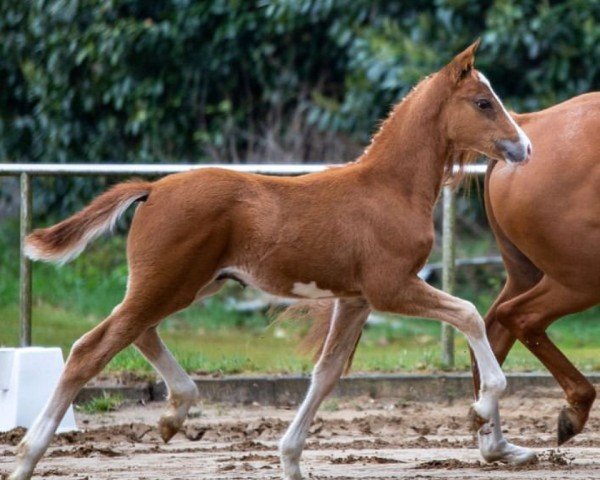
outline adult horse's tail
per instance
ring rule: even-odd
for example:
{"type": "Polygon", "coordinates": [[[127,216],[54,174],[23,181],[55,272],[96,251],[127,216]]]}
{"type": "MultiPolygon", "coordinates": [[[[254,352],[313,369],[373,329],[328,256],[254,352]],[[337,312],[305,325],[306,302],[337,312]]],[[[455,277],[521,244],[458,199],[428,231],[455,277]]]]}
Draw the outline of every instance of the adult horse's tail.
{"type": "Polygon", "coordinates": [[[86,207],[78,213],[51,227],[34,230],[26,239],[24,252],[30,259],[59,263],[64,263],[76,257],[83,251],[87,244],[108,230],[112,229],[118,219],[133,202],[147,198],[151,191],[151,183],[139,181],[130,181],[115,186],[95,199],[86,207]]]}

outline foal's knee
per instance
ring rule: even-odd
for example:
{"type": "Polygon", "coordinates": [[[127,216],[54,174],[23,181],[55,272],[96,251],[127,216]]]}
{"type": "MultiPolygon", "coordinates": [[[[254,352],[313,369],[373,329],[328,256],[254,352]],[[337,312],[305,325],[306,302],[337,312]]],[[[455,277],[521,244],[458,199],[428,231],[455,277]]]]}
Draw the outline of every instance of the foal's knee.
{"type": "Polygon", "coordinates": [[[95,349],[97,342],[97,337],[93,331],[85,334],[73,343],[65,365],[64,375],[67,380],[79,383],[87,381],[90,377],[95,375],[102,368],[98,366],[97,356],[95,349]]]}
{"type": "Polygon", "coordinates": [[[457,328],[467,336],[477,339],[482,339],[485,335],[485,324],[476,307],[471,302],[462,300],[461,303],[461,307],[458,320],[454,323],[457,328]]]}

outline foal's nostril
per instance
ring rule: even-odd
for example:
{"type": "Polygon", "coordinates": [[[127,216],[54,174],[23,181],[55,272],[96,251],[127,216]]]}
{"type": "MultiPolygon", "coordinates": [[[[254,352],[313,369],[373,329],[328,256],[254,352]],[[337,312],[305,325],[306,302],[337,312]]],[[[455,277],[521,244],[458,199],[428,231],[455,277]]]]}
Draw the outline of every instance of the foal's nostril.
{"type": "Polygon", "coordinates": [[[526,144],[520,141],[515,142],[510,140],[501,140],[496,142],[497,147],[501,150],[505,160],[512,163],[519,163],[525,161],[530,153],[531,146],[529,142],[526,144]]]}

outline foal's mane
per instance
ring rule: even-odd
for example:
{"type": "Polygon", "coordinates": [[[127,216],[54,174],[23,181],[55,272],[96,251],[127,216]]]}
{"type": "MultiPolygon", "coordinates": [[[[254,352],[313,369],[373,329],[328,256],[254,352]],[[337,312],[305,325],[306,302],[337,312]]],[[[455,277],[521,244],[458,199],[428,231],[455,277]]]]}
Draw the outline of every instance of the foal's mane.
{"type": "MultiPolygon", "coordinates": [[[[393,127],[399,123],[433,121],[440,112],[444,103],[449,97],[448,90],[453,88],[450,78],[440,71],[426,76],[416,85],[392,108],[386,118],[381,121],[377,130],[371,138],[370,142],[356,162],[369,162],[373,153],[373,146],[384,142],[388,137],[397,133],[393,127]],[[419,108],[421,103],[426,103],[427,109],[419,108]],[[416,110],[409,107],[417,105],[416,110]]],[[[478,154],[474,152],[463,151],[452,154],[443,159],[444,165],[443,182],[458,185],[464,176],[460,173],[454,174],[455,165],[462,169],[462,166],[474,160],[478,154]]]]}

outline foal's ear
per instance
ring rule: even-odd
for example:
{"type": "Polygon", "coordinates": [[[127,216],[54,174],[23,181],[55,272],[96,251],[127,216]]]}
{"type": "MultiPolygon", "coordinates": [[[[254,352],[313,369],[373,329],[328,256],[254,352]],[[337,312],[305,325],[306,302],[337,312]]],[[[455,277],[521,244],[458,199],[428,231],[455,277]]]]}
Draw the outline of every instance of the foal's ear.
{"type": "Polygon", "coordinates": [[[470,73],[474,66],[475,54],[481,41],[479,38],[464,50],[453,58],[453,59],[446,67],[452,79],[457,83],[469,73],[470,73]]]}

